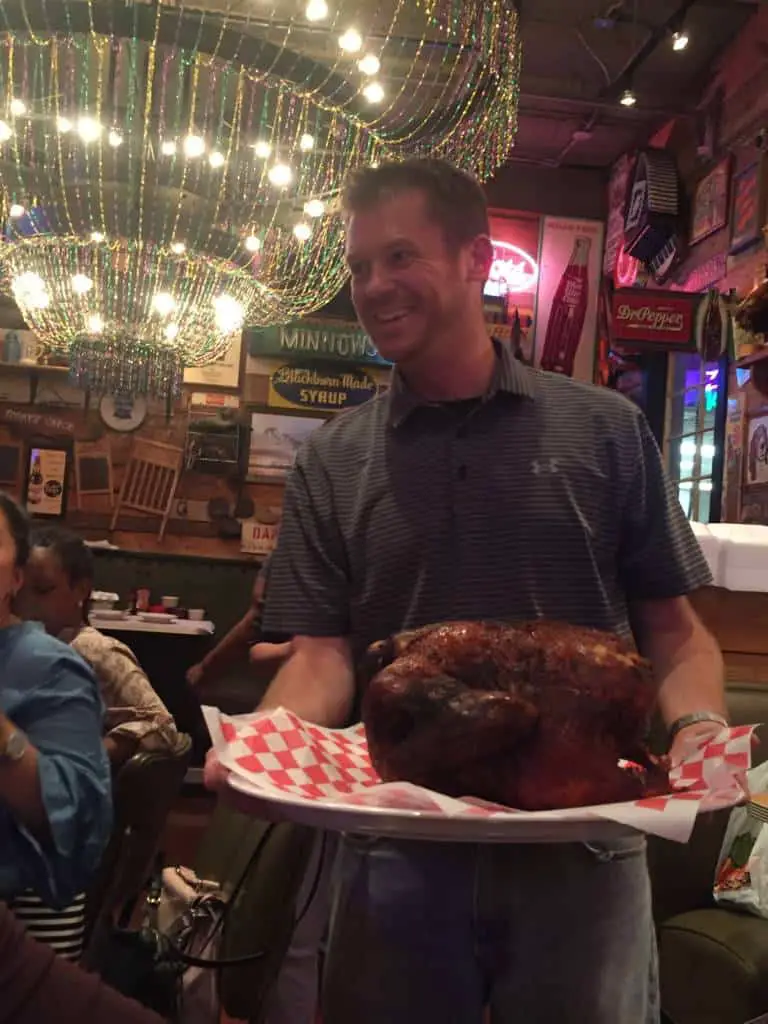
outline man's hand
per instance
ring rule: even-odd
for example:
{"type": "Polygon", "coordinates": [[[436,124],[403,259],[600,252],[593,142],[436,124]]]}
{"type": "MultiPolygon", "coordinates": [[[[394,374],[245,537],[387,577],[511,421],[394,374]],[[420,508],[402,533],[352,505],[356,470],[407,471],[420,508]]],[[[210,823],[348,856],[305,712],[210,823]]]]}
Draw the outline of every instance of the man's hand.
{"type": "Polygon", "coordinates": [[[219,791],[226,785],[229,774],[228,770],[221,764],[214,749],[212,748],[207,752],[204,768],[204,783],[207,788],[215,792],[219,791]]]}
{"type": "Polygon", "coordinates": [[[202,683],[205,673],[205,669],[202,663],[198,663],[188,668],[186,675],[186,680],[189,685],[193,687],[197,687],[202,683]]]}
{"type": "Polygon", "coordinates": [[[722,724],[715,722],[708,722],[704,721],[692,724],[680,730],[673,740],[668,753],[668,765],[670,769],[675,768],[696,751],[717,737],[725,728],[722,724]]]}

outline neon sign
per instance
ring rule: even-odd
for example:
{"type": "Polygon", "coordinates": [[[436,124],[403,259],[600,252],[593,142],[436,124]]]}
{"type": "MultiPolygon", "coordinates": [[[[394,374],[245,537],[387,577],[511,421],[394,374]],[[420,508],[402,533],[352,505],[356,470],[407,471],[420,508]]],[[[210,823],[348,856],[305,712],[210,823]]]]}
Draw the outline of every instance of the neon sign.
{"type": "Polygon", "coordinates": [[[488,280],[483,293],[488,296],[499,297],[517,293],[531,293],[535,288],[539,274],[538,264],[528,252],[513,244],[492,239],[494,255],[488,280]]]}
{"type": "Polygon", "coordinates": [[[615,267],[615,276],[616,282],[619,287],[632,287],[638,279],[639,261],[633,257],[626,251],[622,244],[617,255],[615,267]]]}
{"type": "MultiPolygon", "coordinates": [[[[705,400],[705,411],[710,412],[716,409],[720,384],[720,371],[719,366],[704,370],[705,382],[704,386],[705,400]]],[[[684,405],[689,406],[697,405],[698,400],[698,390],[700,386],[700,372],[697,368],[686,372],[685,379],[685,389],[684,405]]]]}

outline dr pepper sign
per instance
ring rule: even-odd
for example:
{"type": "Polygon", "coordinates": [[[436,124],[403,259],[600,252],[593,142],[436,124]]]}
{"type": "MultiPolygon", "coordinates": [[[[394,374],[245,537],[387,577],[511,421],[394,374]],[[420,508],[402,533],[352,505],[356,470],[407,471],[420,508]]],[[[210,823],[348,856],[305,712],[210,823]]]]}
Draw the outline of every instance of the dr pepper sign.
{"type": "Polygon", "coordinates": [[[611,341],[636,348],[651,348],[669,350],[691,350],[695,348],[695,321],[696,305],[701,296],[680,293],[658,292],[642,289],[618,289],[613,293],[611,315],[611,341]]]}

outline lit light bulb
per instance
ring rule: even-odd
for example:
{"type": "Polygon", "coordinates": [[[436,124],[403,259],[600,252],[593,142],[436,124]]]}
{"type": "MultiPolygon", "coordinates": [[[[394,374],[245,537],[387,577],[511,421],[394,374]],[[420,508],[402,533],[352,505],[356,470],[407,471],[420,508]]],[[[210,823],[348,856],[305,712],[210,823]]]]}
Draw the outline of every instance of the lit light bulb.
{"type": "Polygon", "coordinates": [[[153,309],[161,316],[167,316],[175,310],[177,304],[175,298],[169,292],[159,292],[153,297],[152,304],[153,309]]]}
{"type": "Polygon", "coordinates": [[[161,151],[162,155],[167,156],[173,156],[176,152],[177,147],[175,140],[164,140],[161,145],[161,151]]]}
{"type": "Polygon", "coordinates": [[[378,104],[384,99],[384,90],[380,83],[376,82],[372,82],[363,89],[363,96],[371,103],[378,104]]]}
{"type": "Polygon", "coordinates": [[[340,48],[345,52],[352,53],[358,52],[362,46],[362,38],[359,32],[353,28],[349,28],[340,36],[339,41],[340,48]]]}
{"type": "Polygon", "coordinates": [[[619,101],[622,106],[631,107],[635,105],[637,101],[637,99],[634,93],[631,89],[626,89],[622,94],[619,101]]]}
{"type": "Polygon", "coordinates": [[[77,125],[77,131],[81,139],[87,143],[96,141],[100,136],[102,131],[102,127],[96,119],[87,116],[79,118],[77,125]]]}
{"type": "Polygon", "coordinates": [[[308,21],[320,21],[326,18],[329,12],[328,6],[325,0],[309,0],[305,9],[305,15],[308,21]]]}
{"type": "Polygon", "coordinates": [[[9,140],[12,136],[13,132],[10,126],[4,121],[0,120],[0,142],[4,142],[9,140]]]}
{"type": "Polygon", "coordinates": [[[65,134],[73,130],[73,122],[68,118],[64,116],[57,117],[57,125],[58,131],[65,134]]]}
{"type": "Polygon", "coordinates": [[[303,210],[306,215],[313,218],[321,217],[325,211],[325,205],[323,201],[319,199],[310,199],[304,205],[303,210]]]}
{"type": "Polygon", "coordinates": [[[268,178],[271,183],[278,187],[287,187],[291,182],[293,178],[293,171],[285,164],[279,163],[270,168],[268,174],[268,178]]]}
{"type": "Polygon", "coordinates": [[[173,341],[178,335],[180,329],[178,323],[170,323],[165,327],[164,334],[167,339],[173,341]]]}
{"type": "Polygon", "coordinates": [[[98,231],[93,231],[90,236],[90,241],[97,243],[103,242],[105,240],[105,236],[102,232],[98,231]]]}
{"type": "Polygon", "coordinates": [[[9,216],[12,218],[19,218],[25,215],[25,208],[23,204],[17,203],[12,203],[9,209],[9,216]]]}
{"type": "Polygon", "coordinates": [[[205,151],[205,142],[203,138],[194,134],[190,134],[185,139],[183,144],[184,154],[189,158],[197,158],[203,155],[205,151]]]}
{"type": "Polygon", "coordinates": [[[182,242],[176,242],[171,245],[171,250],[173,254],[178,255],[183,254],[186,250],[186,245],[182,242]]]}
{"type": "Polygon", "coordinates": [[[10,101],[10,112],[12,116],[17,117],[23,116],[27,110],[26,104],[20,99],[15,98],[10,101]]]}
{"type": "Polygon", "coordinates": [[[123,140],[121,135],[114,129],[109,132],[108,139],[109,145],[114,148],[118,148],[122,144],[123,140]]]}
{"type": "Polygon", "coordinates": [[[91,278],[84,274],[79,273],[72,276],[71,281],[72,288],[75,293],[79,295],[83,295],[89,292],[93,286],[93,282],[91,278]]]}
{"type": "Polygon", "coordinates": [[[295,236],[299,241],[304,242],[310,238],[312,234],[312,229],[310,225],[303,222],[301,222],[294,225],[293,232],[295,236]]]}
{"type": "Polygon", "coordinates": [[[378,73],[381,66],[379,58],[373,54],[366,54],[358,63],[358,68],[364,75],[372,76],[378,73]]]}
{"type": "Polygon", "coordinates": [[[254,235],[250,235],[245,238],[244,245],[245,249],[249,252],[254,253],[259,251],[261,246],[260,239],[254,235]]]}
{"type": "Polygon", "coordinates": [[[672,47],[674,51],[679,52],[683,51],[688,47],[690,39],[688,33],[684,30],[674,32],[672,38],[672,47]]]}
{"type": "Polygon", "coordinates": [[[29,271],[16,276],[11,283],[12,292],[18,303],[33,308],[46,308],[50,301],[43,279],[39,274],[29,271]]]}
{"type": "Polygon", "coordinates": [[[219,168],[225,164],[225,158],[223,154],[217,151],[213,151],[209,156],[209,163],[212,168],[219,168]]]}
{"type": "Polygon", "coordinates": [[[256,156],[261,159],[266,159],[271,155],[272,149],[271,144],[265,140],[261,140],[256,142],[253,146],[254,151],[256,156]]]}
{"type": "Polygon", "coordinates": [[[216,326],[221,333],[226,334],[233,333],[242,328],[244,321],[244,310],[241,303],[229,295],[223,294],[216,297],[213,301],[214,313],[216,326]]]}
{"type": "Polygon", "coordinates": [[[89,333],[98,334],[102,332],[104,328],[104,319],[98,314],[94,314],[88,317],[87,324],[89,333]]]}
{"type": "Polygon", "coordinates": [[[305,152],[311,151],[314,147],[315,141],[313,136],[309,133],[305,133],[300,137],[299,144],[300,149],[305,152]]]}

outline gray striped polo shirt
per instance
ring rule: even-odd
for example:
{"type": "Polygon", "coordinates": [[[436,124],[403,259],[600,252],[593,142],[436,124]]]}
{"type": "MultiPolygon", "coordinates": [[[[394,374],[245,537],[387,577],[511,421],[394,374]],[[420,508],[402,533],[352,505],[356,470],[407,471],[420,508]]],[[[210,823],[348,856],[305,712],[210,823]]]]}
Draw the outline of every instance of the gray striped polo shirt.
{"type": "Polygon", "coordinates": [[[318,427],[301,449],[287,486],[279,542],[271,567],[264,627],[271,632],[316,636],[349,636],[356,657],[371,643],[401,629],[452,619],[517,620],[544,617],[630,635],[629,601],[683,595],[711,582],[708,567],[663,467],[662,458],[643,413],[619,393],[523,366],[506,346],[496,342],[497,367],[487,394],[473,402],[423,403],[395,373],[390,391],[318,427]]]}

